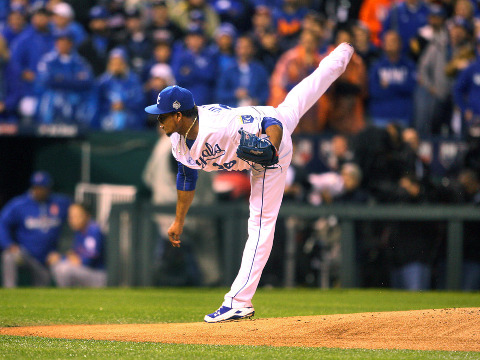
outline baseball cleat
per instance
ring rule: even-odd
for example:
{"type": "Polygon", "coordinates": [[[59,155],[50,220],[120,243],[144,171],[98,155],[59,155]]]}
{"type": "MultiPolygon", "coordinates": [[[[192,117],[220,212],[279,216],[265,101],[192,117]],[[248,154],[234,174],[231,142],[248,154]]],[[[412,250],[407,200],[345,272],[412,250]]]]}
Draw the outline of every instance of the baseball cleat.
{"type": "Polygon", "coordinates": [[[249,318],[253,316],[255,312],[253,307],[236,308],[232,308],[224,306],[221,306],[215,313],[209,314],[204,317],[204,321],[209,323],[230,321],[242,319],[249,318]]]}

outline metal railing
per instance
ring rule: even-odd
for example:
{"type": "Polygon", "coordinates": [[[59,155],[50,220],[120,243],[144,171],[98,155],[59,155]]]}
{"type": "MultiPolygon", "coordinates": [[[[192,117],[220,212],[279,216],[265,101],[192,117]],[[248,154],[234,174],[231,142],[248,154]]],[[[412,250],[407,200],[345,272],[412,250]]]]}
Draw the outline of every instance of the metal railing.
{"type": "MultiPolygon", "coordinates": [[[[356,273],[357,267],[355,221],[445,221],[447,226],[446,288],[452,290],[461,288],[463,250],[463,221],[480,221],[480,209],[472,206],[431,206],[427,205],[417,206],[398,205],[354,206],[344,206],[334,205],[315,207],[311,206],[285,203],[280,210],[279,217],[305,219],[313,220],[334,215],[338,218],[341,229],[341,252],[340,280],[342,288],[359,287],[356,273]]],[[[175,213],[175,206],[154,206],[149,203],[113,205],[109,220],[110,228],[108,239],[108,268],[110,285],[139,286],[151,286],[153,277],[152,256],[157,231],[154,216],[159,214],[170,215],[175,213]],[[121,247],[120,244],[130,244],[130,248],[121,247]],[[119,240],[131,236],[131,241],[119,240]],[[130,269],[121,269],[127,263],[130,269]]],[[[247,204],[217,204],[213,206],[191,206],[188,217],[207,217],[222,224],[222,231],[219,235],[222,246],[222,257],[227,260],[222,263],[222,284],[226,286],[230,285],[238,271],[247,234],[246,223],[249,213],[247,204]]],[[[294,286],[292,272],[296,265],[292,262],[294,234],[287,230],[287,243],[285,249],[285,286],[294,286]]]]}

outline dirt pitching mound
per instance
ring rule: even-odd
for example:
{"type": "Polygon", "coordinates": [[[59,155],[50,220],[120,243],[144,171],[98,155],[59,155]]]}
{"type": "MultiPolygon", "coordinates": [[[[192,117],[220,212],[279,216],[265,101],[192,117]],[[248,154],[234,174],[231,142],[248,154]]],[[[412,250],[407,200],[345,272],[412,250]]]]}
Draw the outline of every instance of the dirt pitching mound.
{"type": "Polygon", "coordinates": [[[186,344],[247,345],[288,346],[342,348],[385,349],[439,350],[456,351],[480,351],[480,308],[455,308],[449,309],[331,315],[290,317],[286,318],[267,318],[214,324],[200,323],[134,324],[116,325],[73,325],[0,328],[0,335],[33,336],[54,338],[173,343],[186,344]]]}

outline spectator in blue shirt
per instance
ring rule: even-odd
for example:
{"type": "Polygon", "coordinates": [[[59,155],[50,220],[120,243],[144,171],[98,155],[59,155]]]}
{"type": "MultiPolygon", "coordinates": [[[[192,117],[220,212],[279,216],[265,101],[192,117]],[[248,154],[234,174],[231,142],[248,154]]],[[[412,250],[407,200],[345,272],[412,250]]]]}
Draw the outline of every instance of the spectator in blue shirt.
{"type": "MultiPolygon", "coordinates": [[[[455,103],[460,109],[463,115],[464,126],[464,130],[466,130],[473,126],[480,126],[480,56],[477,55],[476,60],[460,73],[454,87],[454,97],[455,103]]],[[[480,50],[480,39],[477,39],[477,54],[480,50]]]]}
{"type": "Polygon", "coordinates": [[[410,46],[410,40],[414,38],[417,34],[419,29],[423,26],[426,25],[429,13],[429,7],[421,0],[405,0],[393,6],[390,10],[383,24],[383,33],[393,30],[399,33],[402,41],[402,52],[405,54],[409,52],[410,46]]]}
{"type": "Polygon", "coordinates": [[[107,283],[107,276],[105,268],[105,238],[99,225],[91,218],[91,214],[88,208],[84,204],[74,203],[68,208],[68,222],[70,227],[74,232],[74,242],[71,250],[69,250],[63,258],[58,252],[51,253],[48,260],[55,283],[60,287],[105,287],[107,283]]]}
{"type": "Polygon", "coordinates": [[[242,36],[238,38],[235,46],[236,60],[234,64],[224,70],[219,76],[216,91],[216,102],[233,107],[259,105],[265,105],[269,94],[268,87],[264,85],[268,83],[268,75],[266,70],[262,64],[253,59],[254,51],[254,44],[252,39],[247,36],[242,36]]]}
{"type": "Polygon", "coordinates": [[[11,90],[9,94],[13,108],[19,107],[20,115],[25,117],[32,118],[36,112],[37,98],[34,88],[34,83],[36,79],[38,64],[43,55],[51,51],[54,47],[54,37],[49,29],[50,13],[46,8],[41,7],[35,10],[31,19],[31,26],[15,39],[11,45],[11,49],[12,55],[11,60],[12,68],[11,70],[12,82],[11,90]]]}
{"type": "Polygon", "coordinates": [[[409,59],[401,53],[401,40],[398,34],[394,31],[389,31],[384,35],[383,57],[372,65],[369,75],[370,99],[370,115],[374,125],[384,127],[391,122],[395,122],[405,127],[409,127],[411,125],[413,113],[413,95],[415,88],[415,64],[409,59]]]}
{"type": "Polygon", "coordinates": [[[90,10],[89,17],[90,15],[89,29],[90,35],[79,45],[78,50],[79,54],[89,61],[95,76],[98,76],[105,72],[109,53],[115,46],[111,38],[108,24],[109,14],[105,7],[99,6],[95,6],[90,10]]]}
{"type": "Polygon", "coordinates": [[[211,95],[214,91],[216,76],[217,55],[211,47],[207,47],[207,39],[202,29],[195,25],[190,27],[185,39],[185,47],[178,45],[174,51],[175,56],[172,60],[172,68],[178,85],[189,89],[192,93],[195,99],[197,105],[209,104],[213,100],[211,95]]]}
{"type": "Polygon", "coordinates": [[[2,274],[4,287],[15,287],[17,283],[17,271],[20,266],[29,270],[32,274],[34,286],[46,286],[50,284],[50,277],[46,262],[48,254],[56,250],[62,228],[67,218],[67,210],[71,201],[65,196],[51,193],[52,179],[50,175],[42,170],[33,174],[31,178],[31,187],[28,192],[13,199],[6,204],[0,214],[0,247],[2,251],[2,274]]]}
{"type": "Polygon", "coordinates": [[[24,12],[18,9],[10,12],[8,16],[6,24],[2,28],[1,32],[3,36],[9,45],[21,34],[26,30],[26,16],[24,12]]]}
{"type": "Polygon", "coordinates": [[[57,38],[55,42],[55,50],[45,55],[41,60],[38,67],[38,77],[36,82],[37,90],[40,94],[37,116],[38,122],[47,124],[54,123],[68,123],[81,124],[85,126],[89,125],[95,113],[89,101],[92,94],[92,89],[94,82],[93,73],[90,66],[85,59],[80,56],[74,49],[74,35],[68,31],[64,33],[57,33],[57,38]]]}
{"type": "Polygon", "coordinates": [[[138,76],[129,68],[126,54],[122,49],[116,48],[110,52],[107,70],[98,80],[98,97],[99,111],[94,126],[109,131],[114,131],[132,129],[141,129],[145,127],[146,121],[143,113],[144,99],[144,95],[141,82],[138,76]]]}

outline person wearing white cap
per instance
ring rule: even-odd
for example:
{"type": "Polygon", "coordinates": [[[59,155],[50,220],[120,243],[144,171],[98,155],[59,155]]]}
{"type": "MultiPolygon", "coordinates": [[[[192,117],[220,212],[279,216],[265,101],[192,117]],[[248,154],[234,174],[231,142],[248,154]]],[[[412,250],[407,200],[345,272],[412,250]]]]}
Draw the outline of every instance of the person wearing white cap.
{"type": "Polygon", "coordinates": [[[53,34],[56,35],[56,33],[68,31],[72,33],[75,46],[77,46],[83,42],[87,36],[86,32],[82,25],[74,20],[75,16],[74,10],[69,4],[64,2],[61,2],[54,5],[52,9],[52,20],[51,25],[53,34]]]}

